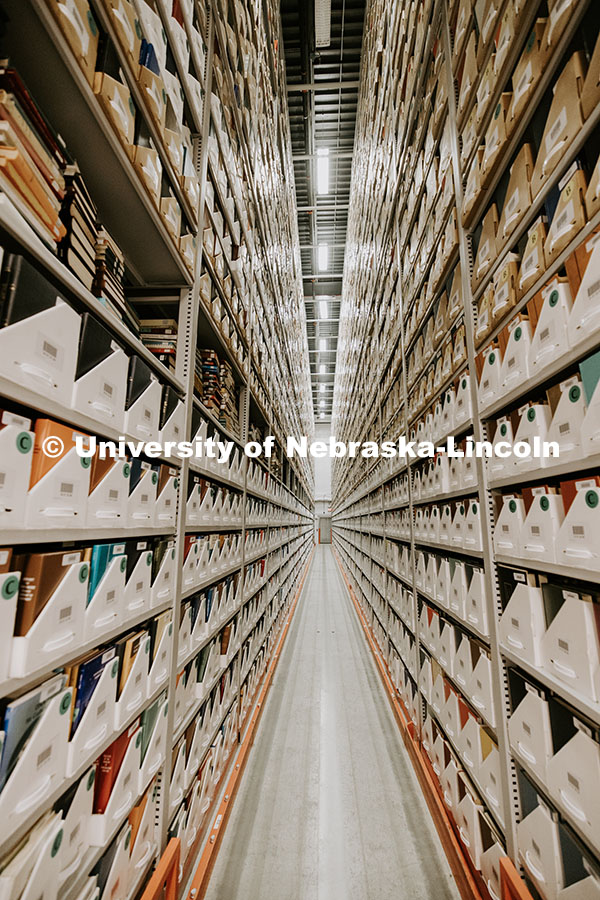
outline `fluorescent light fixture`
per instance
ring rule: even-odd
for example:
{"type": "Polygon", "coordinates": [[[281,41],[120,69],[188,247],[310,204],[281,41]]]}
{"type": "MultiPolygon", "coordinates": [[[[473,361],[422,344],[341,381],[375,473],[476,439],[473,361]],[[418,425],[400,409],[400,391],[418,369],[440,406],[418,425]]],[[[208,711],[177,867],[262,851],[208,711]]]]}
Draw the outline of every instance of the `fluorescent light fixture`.
{"type": "Polygon", "coordinates": [[[314,12],[315,28],[315,44],[316,48],[325,47],[329,47],[331,39],[331,0],[315,0],[314,12]]]}
{"type": "Polygon", "coordinates": [[[328,309],[328,305],[326,301],[322,300],[319,303],[320,317],[323,319],[327,319],[329,314],[328,309]]]}
{"type": "Polygon", "coordinates": [[[327,343],[326,339],[320,339],[319,342],[319,350],[324,352],[327,348],[327,343]]]}
{"type": "Polygon", "coordinates": [[[317,150],[317,160],[316,164],[317,172],[317,195],[325,195],[329,193],[329,149],[322,148],[317,150]]]}
{"type": "Polygon", "coordinates": [[[326,387],[324,383],[322,383],[319,385],[319,389],[320,393],[325,393],[326,387]]]}
{"type": "Polygon", "coordinates": [[[318,247],[318,265],[319,271],[325,271],[328,266],[328,244],[320,244],[318,247]]]}
{"type": "Polygon", "coordinates": [[[325,364],[320,364],[319,369],[319,374],[323,375],[324,374],[326,373],[326,368],[325,364]]]}
{"type": "Polygon", "coordinates": [[[324,408],[325,406],[325,400],[320,400],[319,404],[320,408],[324,408]]]}
{"type": "Polygon", "coordinates": [[[319,419],[320,417],[321,419],[325,417],[325,413],[323,412],[322,411],[319,415],[319,419]]]}

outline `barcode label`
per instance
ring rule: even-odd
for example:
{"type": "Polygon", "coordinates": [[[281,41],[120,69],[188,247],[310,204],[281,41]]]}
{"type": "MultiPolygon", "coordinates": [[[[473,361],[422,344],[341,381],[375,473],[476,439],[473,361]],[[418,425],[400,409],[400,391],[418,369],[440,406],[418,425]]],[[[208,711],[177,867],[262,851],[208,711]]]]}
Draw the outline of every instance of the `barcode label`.
{"type": "Polygon", "coordinates": [[[495,294],[495,308],[497,309],[502,305],[508,300],[509,290],[509,283],[507,280],[502,286],[495,294]]]}
{"type": "Polygon", "coordinates": [[[519,629],[520,625],[520,620],[515,618],[511,618],[511,623],[514,628],[519,629]]]}
{"type": "Polygon", "coordinates": [[[59,621],[64,622],[68,621],[72,615],[72,606],[68,606],[60,610],[59,615],[59,621]]]}
{"type": "Polygon", "coordinates": [[[541,530],[539,526],[531,526],[531,534],[539,536],[541,532],[541,530]]]}
{"type": "Polygon", "coordinates": [[[148,420],[149,421],[152,417],[152,413],[150,409],[146,408],[144,408],[144,412],[143,413],[144,419],[148,420]]]}
{"type": "Polygon", "coordinates": [[[48,763],[52,756],[52,743],[40,753],[37,758],[36,766],[38,770],[47,763],[48,763]]]}
{"type": "Polygon", "coordinates": [[[111,603],[114,601],[116,593],[115,590],[112,590],[107,592],[106,596],[106,600],[107,604],[111,603]]]}
{"type": "Polygon", "coordinates": [[[104,702],[99,705],[97,712],[97,718],[99,718],[103,715],[105,711],[107,705],[105,700],[104,702]]]}
{"type": "Polygon", "coordinates": [[[585,530],[584,526],[576,525],[572,527],[572,533],[574,537],[581,538],[585,537],[585,530]]]}
{"type": "Polygon", "coordinates": [[[136,593],[140,593],[143,589],[144,585],[144,583],[145,582],[141,581],[136,584],[136,593]]]}
{"type": "Polygon", "coordinates": [[[569,643],[563,639],[558,638],[558,646],[563,652],[568,653],[569,651],[569,643]]]}
{"type": "Polygon", "coordinates": [[[569,434],[571,430],[570,428],[570,424],[571,423],[567,422],[559,425],[559,433],[562,435],[569,434]]]}
{"type": "Polygon", "coordinates": [[[80,823],[78,823],[73,829],[69,837],[69,844],[70,842],[71,846],[78,836],[80,831],[80,823]]]}
{"type": "Polygon", "coordinates": [[[578,779],[573,775],[571,773],[567,773],[568,783],[578,792],[580,791],[580,783],[578,779]]]}
{"type": "Polygon", "coordinates": [[[506,209],[507,217],[511,215],[514,209],[518,205],[519,199],[519,188],[517,187],[513,193],[510,199],[506,205],[506,209]]]}
{"type": "Polygon", "coordinates": [[[104,383],[102,391],[104,395],[108,397],[112,397],[113,395],[113,387],[112,385],[108,383],[104,383]]]}
{"type": "Polygon", "coordinates": [[[559,136],[566,126],[567,122],[567,116],[566,107],[563,107],[556,120],[549,132],[546,138],[546,152],[551,151],[559,136]]]}
{"type": "Polygon", "coordinates": [[[527,273],[538,266],[538,249],[536,246],[531,252],[524,260],[522,265],[523,273],[527,273]]]}
{"type": "Polygon", "coordinates": [[[567,230],[574,216],[574,210],[573,201],[570,201],[566,208],[559,217],[556,223],[555,237],[559,236],[563,231],[567,230]]]}
{"type": "Polygon", "coordinates": [[[534,851],[539,858],[540,855],[540,849],[539,847],[533,838],[531,839],[532,847],[534,851]]]}
{"type": "Polygon", "coordinates": [[[117,501],[119,498],[119,491],[112,489],[110,490],[109,491],[109,500],[112,501],[117,501]]]}
{"type": "Polygon", "coordinates": [[[61,483],[59,492],[60,496],[69,497],[73,495],[74,487],[73,483],[61,483]]]}
{"type": "Polygon", "coordinates": [[[6,473],[4,472],[0,472],[0,487],[3,487],[5,483],[6,477],[6,473]]]}
{"type": "Polygon", "coordinates": [[[44,340],[42,344],[42,354],[46,357],[55,361],[57,358],[58,353],[58,349],[50,343],[48,341],[44,340]]]}
{"type": "Polygon", "coordinates": [[[515,365],[516,361],[516,359],[513,355],[513,357],[509,358],[507,367],[510,369],[511,368],[515,365]]]}
{"type": "Polygon", "coordinates": [[[525,733],[530,736],[531,734],[531,729],[529,725],[526,723],[524,721],[522,726],[525,733]]]}
{"type": "Polygon", "coordinates": [[[131,772],[129,772],[126,776],[123,781],[123,788],[125,789],[130,781],[131,779],[131,772]]]}
{"type": "Polygon", "coordinates": [[[587,294],[589,299],[590,299],[598,293],[600,292],[600,280],[595,281],[587,290],[587,294]]]}
{"type": "Polygon", "coordinates": [[[141,501],[139,502],[144,503],[144,504],[149,502],[149,495],[147,494],[143,494],[141,497],[141,501]]]}

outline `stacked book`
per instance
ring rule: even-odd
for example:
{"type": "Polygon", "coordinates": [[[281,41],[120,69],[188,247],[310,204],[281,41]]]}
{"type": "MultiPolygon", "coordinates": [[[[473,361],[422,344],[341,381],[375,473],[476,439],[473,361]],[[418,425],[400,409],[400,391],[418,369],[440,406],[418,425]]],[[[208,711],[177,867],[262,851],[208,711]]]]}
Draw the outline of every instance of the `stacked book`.
{"type": "Polygon", "coordinates": [[[202,401],[207,408],[219,414],[221,406],[220,375],[220,363],[218,355],[214,350],[206,349],[200,351],[200,367],[202,382],[202,401]]]}
{"type": "Polygon", "coordinates": [[[6,192],[17,208],[37,233],[53,250],[66,233],[60,214],[65,192],[64,171],[67,164],[66,155],[58,137],[47,123],[17,72],[13,69],[2,66],[0,70],[0,189],[6,192]]]}
{"type": "Polygon", "coordinates": [[[141,339],[144,344],[170,371],[175,372],[176,366],[177,337],[178,327],[177,321],[172,318],[159,318],[155,319],[140,319],[139,326],[141,339]]]}
{"type": "Polygon", "coordinates": [[[220,377],[221,405],[219,413],[219,420],[222,425],[235,434],[239,434],[239,418],[238,393],[233,374],[233,370],[231,365],[228,360],[222,359],[220,363],[220,377]]]}
{"type": "Polygon", "coordinates": [[[95,247],[95,276],[93,289],[96,296],[100,298],[121,318],[127,321],[130,326],[135,318],[134,330],[139,331],[139,322],[132,314],[125,298],[123,282],[125,271],[124,257],[119,247],[106,229],[99,225],[95,247]]]}
{"type": "Polygon", "coordinates": [[[58,246],[58,256],[79,279],[88,290],[92,290],[96,274],[96,244],[98,239],[97,218],[97,210],[89,194],[77,165],[68,165],[65,170],[65,193],[60,214],[66,233],[58,246]]]}

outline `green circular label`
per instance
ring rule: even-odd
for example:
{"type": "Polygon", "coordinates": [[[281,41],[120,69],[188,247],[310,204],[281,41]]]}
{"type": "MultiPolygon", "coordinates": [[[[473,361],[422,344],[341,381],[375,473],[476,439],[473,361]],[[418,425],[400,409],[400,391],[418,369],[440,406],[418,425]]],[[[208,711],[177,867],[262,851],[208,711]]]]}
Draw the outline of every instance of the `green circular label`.
{"type": "Polygon", "coordinates": [[[595,508],[598,504],[599,501],[597,492],[593,490],[586,491],[586,498],[585,496],[586,504],[591,508],[595,508]]]}
{"type": "Polygon", "coordinates": [[[61,828],[57,833],[52,845],[51,852],[51,857],[54,858],[58,852],[62,843],[63,831],[61,828]]]}
{"type": "Polygon", "coordinates": [[[135,107],[133,101],[131,97],[129,97],[128,100],[129,108],[132,116],[135,116],[135,107]]]}
{"type": "Polygon", "coordinates": [[[84,564],[80,569],[79,574],[79,580],[82,584],[87,581],[89,572],[88,565],[84,564]]]}
{"type": "Polygon", "coordinates": [[[553,290],[550,295],[549,298],[549,304],[552,308],[555,307],[558,302],[559,298],[559,294],[557,290],[553,290]]]}
{"type": "Polygon", "coordinates": [[[533,422],[535,419],[536,415],[535,408],[532,407],[528,409],[527,414],[527,418],[529,422],[533,422]]]}
{"type": "Polygon", "coordinates": [[[10,574],[4,581],[2,585],[2,599],[11,599],[18,593],[20,580],[18,576],[14,574],[10,574]]]}
{"type": "Polygon", "coordinates": [[[174,547],[171,551],[171,559],[174,560],[175,558],[175,551],[174,547]]]}
{"type": "Polygon", "coordinates": [[[501,109],[501,105],[499,102],[494,113],[494,118],[497,119],[500,114],[501,109]]]}
{"type": "Polygon", "coordinates": [[[145,654],[149,654],[150,645],[150,641],[146,641],[144,649],[145,654]]]}
{"type": "Polygon", "coordinates": [[[535,42],[535,31],[532,31],[529,37],[527,42],[526,49],[529,53],[534,46],[535,42]]]}
{"type": "Polygon", "coordinates": [[[576,402],[580,399],[581,393],[581,388],[577,385],[575,385],[570,388],[569,393],[569,398],[571,402],[576,402]]]}
{"type": "Polygon", "coordinates": [[[153,556],[152,557],[152,552],[150,552],[147,554],[146,561],[147,566],[149,566],[152,564],[152,560],[153,556]]]}
{"type": "Polygon", "coordinates": [[[131,838],[131,831],[129,831],[126,836],[125,843],[125,849],[127,850],[129,847],[130,842],[131,838]]]}
{"type": "Polygon", "coordinates": [[[136,18],[134,22],[135,31],[137,36],[140,41],[142,38],[142,32],[140,24],[138,19],[136,18]]]}
{"type": "Polygon", "coordinates": [[[178,481],[177,477],[174,481],[174,488],[177,489],[178,489],[178,481]]]}
{"type": "Polygon", "coordinates": [[[121,557],[120,567],[120,571],[123,572],[126,570],[126,566],[127,562],[126,556],[121,557]]]}
{"type": "Polygon", "coordinates": [[[130,476],[131,469],[129,463],[126,463],[123,468],[123,474],[125,478],[129,478],[130,476]]]}
{"type": "Polygon", "coordinates": [[[89,792],[91,789],[94,784],[95,780],[95,769],[91,769],[90,774],[89,772],[86,788],[89,792]]]}
{"type": "Polygon", "coordinates": [[[90,8],[87,11],[87,16],[89,27],[91,32],[94,37],[97,35],[98,31],[95,21],[93,17],[90,8]]]}
{"type": "Polygon", "coordinates": [[[467,386],[466,379],[463,379],[461,383],[461,386],[463,390],[466,389],[466,384],[467,386]]]}
{"type": "Polygon", "coordinates": [[[490,365],[493,365],[495,361],[495,354],[496,353],[492,352],[489,354],[488,361],[490,365]]]}
{"type": "Polygon", "coordinates": [[[506,436],[507,432],[507,427],[505,423],[503,423],[500,427],[500,433],[502,437],[506,436]]]}
{"type": "Polygon", "coordinates": [[[460,514],[463,515],[464,515],[465,511],[464,505],[461,504],[460,507],[460,514]]]}
{"type": "Polygon", "coordinates": [[[158,481],[158,476],[156,472],[152,472],[152,484],[156,485],[158,481]]]}
{"type": "Polygon", "coordinates": [[[90,467],[91,465],[91,458],[87,457],[82,457],[80,461],[83,468],[86,469],[90,467]]]}
{"type": "Polygon", "coordinates": [[[167,98],[166,93],[164,89],[162,89],[162,96],[163,104],[166,104],[167,102],[167,98]]]}
{"type": "Polygon", "coordinates": [[[63,696],[60,703],[59,710],[61,715],[66,713],[71,707],[71,696],[70,692],[66,692],[63,696]]]}
{"type": "Polygon", "coordinates": [[[172,624],[169,624],[168,633],[170,637],[172,634],[172,624]]]}
{"type": "Polygon", "coordinates": [[[519,341],[520,340],[522,335],[522,331],[521,326],[519,326],[515,329],[514,333],[514,337],[515,341],[519,341]]]}
{"type": "Polygon", "coordinates": [[[511,513],[515,513],[517,508],[516,500],[512,499],[509,502],[509,509],[511,513]]]}
{"type": "Polygon", "coordinates": [[[137,735],[136,740],[136,745],[135,743],[136,748],[139,748],[141,744],[141,733],[140,731],[137,735]]]}
{"type": "Polygon", "coordinates": [[[20,453],[25,454],[29,453],[32,449],[33,443],[31,436],[28,432],[20,432],[16,439],[16,444],[17,448],[20,453]]]}
{"type": "Polygon", "coordinates": [[[477,504],[473,503],[475,504],[472,504],[472,512],[473,514],[477,514],[477,504]]]}
{"type": "Polygon", "coordinates": [[[164,707],[163,714],[164,717],[166,717],[168,712],[168,702],[166,702],[164,707]]]}
{"type": "Polygon", "coordinates": [[[548,497],[546,495],[542,495],[540,499],[540,506],[543,511],[547,511],[548,510],[550,505],[548,497]]]}
{"type": "Polygon", "coordinates": [[[118,664],[117,660],[115,660],[112,667],[111,673],[111,677],[114,678],[116,677],[118,670],[118,664]]]}

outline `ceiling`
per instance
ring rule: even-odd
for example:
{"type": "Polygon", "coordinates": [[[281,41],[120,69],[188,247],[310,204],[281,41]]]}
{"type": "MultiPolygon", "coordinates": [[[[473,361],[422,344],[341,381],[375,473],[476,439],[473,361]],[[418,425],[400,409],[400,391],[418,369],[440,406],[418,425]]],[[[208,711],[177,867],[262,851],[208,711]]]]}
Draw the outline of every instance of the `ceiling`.
{"type": "Polygon", "coordinates": [[[365,2],[360,0],[280,0],[288,92],[288,101],[294,170],[314,409],[316,421],[326,422],[331,420],[350,186],[365,2]],[[319,245],[327,245],[327,262],[319,258],[319,245]]]}

